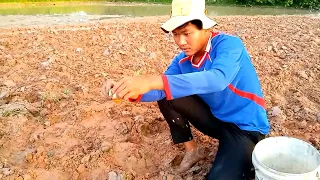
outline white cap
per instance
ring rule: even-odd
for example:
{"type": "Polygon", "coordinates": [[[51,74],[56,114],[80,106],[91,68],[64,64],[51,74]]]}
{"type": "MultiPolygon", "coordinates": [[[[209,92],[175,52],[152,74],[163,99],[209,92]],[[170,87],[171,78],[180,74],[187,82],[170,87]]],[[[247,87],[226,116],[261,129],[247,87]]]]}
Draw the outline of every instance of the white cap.
{"type": "Polygon", "coordinates": [[[178,27],[190,21],[194,20],[198,20],[202,21],[203,29],[208,29],[216,25],[217,23],[207,17],[206,12],[205,4],[205,0],[173,0],[172,3],[172,7],[171,16],[169,20],[164,23],[161,27],[165,32],[171,32],[178,27]]]}

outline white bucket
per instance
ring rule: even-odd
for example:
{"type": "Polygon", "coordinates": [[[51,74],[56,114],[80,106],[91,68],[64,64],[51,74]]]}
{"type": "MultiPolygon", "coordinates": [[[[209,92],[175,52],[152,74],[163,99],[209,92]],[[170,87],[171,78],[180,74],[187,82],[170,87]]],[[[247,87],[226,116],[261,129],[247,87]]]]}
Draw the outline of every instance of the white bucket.
{"type": "Polygon", "coordinates": [[[256,180],[320,180],[320,154],[316,148],[309,144],[301,140],[295,138],[285,137],[270,137],[261,141],[256,145],[252,155],[252,161],[255,168],[256,176],[256,180]]]}

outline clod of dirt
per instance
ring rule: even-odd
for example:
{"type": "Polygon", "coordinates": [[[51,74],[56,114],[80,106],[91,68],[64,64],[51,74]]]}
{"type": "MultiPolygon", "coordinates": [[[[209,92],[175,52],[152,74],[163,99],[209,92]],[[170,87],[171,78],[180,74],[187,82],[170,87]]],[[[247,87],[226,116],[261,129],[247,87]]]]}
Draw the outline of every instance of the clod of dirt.
{"type": "Polygon", "coordinates": [[[166,180],[173,180],[174,179],[174,175],[169,174],[168,176],[167,174],[166,180]]]}
{"type": "Polygon", "coordinates": [[[26,152],[25,157],[25,161],[28,162],[32,162],[33,157],[33,153],[31,152],[26,152]]]}
{"type": "Polygon", "coordinates": [[[201,171],[201,167],[199,166],[194,166],[188,171],[190,172],[194,172],[192,173],[197,174],[201,171]]]}
{"type": "Polygon", "coordinates": [[[46,109],[44,109],[40,111],[40,116],[43,117],[44,117],[49,114],[48,110],[46,109]]]}
{"type": "Polygon", "coordinates": [[[88,155],[84,156],[81,160],[81,163],[85,163],[89,162],[91,157],[89,153],[88,155]]]}
{"type": "Polygon", "coordinates": [[[42,139],[43,135],[43,132],[40,133],[36,132],[37,133],[33,133],[30,138],[29,141],[31,142],[35,142],[41,139],[42,139]]]}
{"type": "Polygon", "coordinates": [[[157,57],[156,53],[152,52],[149,54],[149,58],[151,59],[155,59],[157,57]]]}
{"type": "Polygon", "coordinates": [[[301,127],[299,128],[305,129],[303,128],[307,128],[307,121],[305,120],[301,122],[300,122],[299,126],[301,127]]]}
{"type": "Polygon", "coordinates": [[[121,112],[122,116],[125,116],[130,115],[130,112],[128,111],[123,111],[121,112]]]}
{"type": "Polygon", "coordinates": [[[104,55],[106,56],[110,54],[108,50],[105,50],[103,54],[104,55]]]}
{"type": "Polygon", "coordinates": [[[164,115],[158,115],[155,119],[155,120],[163,122],[161,121],[165,121],[164,117],[162,116],[164,115]]]}
{"type": "Polygon", "coordinates": [[[47,127],[49,127],[51,125],[50,121],[47,121],[43,124],[47,127]]]}
{"type": "Polygon", "coordinates": [[[144,117],[140,115],[135,116],[134,119],[133,117],[134,121],[140,122],[144,122],[144,117]]]}
{"type": "Polygon", "coordinates": [[[188,180],[193,180],[193,177],[191,176],[189,176],[185,179],[188,180]]]}
{"type": "Polygon", "coordinates": [[[307,80],[308,80],[309,77],[308,76],[305,71],[298,71],[298,73],[297,74],[301,77],[307,80]]]}
{"type": "Polygon", "coordinates": [[[32,178],[29,174],[25,174],[23,177],[23,180],[32,180],[32,178]]]}
{"type": "Polygon", "coordinates": [[[112,147],[111,143],[104,141],[103,143],[102,141],[101,147],[101,151],[106,152],[108,152],[112,147]]]}
{"type": "Polygon", "coordinates": [[[16,83],[14,81],[10,80],[6,80],[6,82],[5,80],[3,84],[8,87],[15,87],[16,85],[16,83]]]}
{"type": "Polygon", "coordinates": [[[25,106],[28,111],[34,116],[38,116],[40,112],[40,108],[36,107],[32,104],[26,104],[25,106]]]}
{"type": "Polygon", "coordinates": [[[77,169],[78,172],[81,173],[86,171],[86,166],[84,164],[80,164],[77,169]]]}
{"type": "Polygon", "coordinates": [[[125,173],[124,175],[120,175],[121,179],[124,180],[134,180],[134,176],[130,173],[125,173]]]}
{"type": "Polygon", "coordinates": [[[115,128],[117,129],[117,131],[120,135],[124,135],[129,133],[129,130],[126,124],[124,123],[120,123],[118,124],[117,124],[115,128]]]}
{"type": "Polygon", "coordinates": [[[216,152],[211,152],[210,151],[209,156],[215,156],[216,154],[216,152]]]}
{"type": "Polygon", "coordinates": [[[0,99],[2,99],[9,96],[9,92],[7,91],[1,91],[0,95],[0,99]]]}
{"type": "Polygon", "coordinates": [[[295,113],[299,112],[301,109],[301,108],[297,106],[294,106],[291,108],[294,112],[295,113]]]}

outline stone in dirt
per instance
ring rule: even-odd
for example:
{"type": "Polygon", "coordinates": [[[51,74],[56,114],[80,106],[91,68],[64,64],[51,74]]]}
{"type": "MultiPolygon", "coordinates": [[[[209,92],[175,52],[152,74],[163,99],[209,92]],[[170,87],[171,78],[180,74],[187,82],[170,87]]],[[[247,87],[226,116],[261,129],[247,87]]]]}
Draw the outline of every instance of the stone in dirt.
{"type": "Polygon", "coordinates": [[[12,174],[12,172],[10,168],[5,168],[1,169],[1,170],[3,174],[3,175],[7,176],[11,174],[12,174]]]}
{"type": "Polygon", "coordinates": [[[317,121],[320,122],[320,111],[317,115],[317,121]]]}
{"type": "Polygon", "coordinates": [[[121,115],[122,113],[122,116],[124,116],[130,115],[130,112],[128,111],[122,111],[121,115]]]}
{"type": "Polygon", "coordinates": [[[7,91],[2,91],[0,94],[0,99],[4,98],[9,96],[9,92],[7,91]]]}
{"type": "Polygon", "coordinates": [[[3,84],[8,87],[15,87],[16,85],[16,83],[14,81],[10,80],[6,80],[3,84]]]}
{"type": "Polygon", "coordinates": [[[110,54],[108,50],[105,50],[103,54],[104,55],[109,55],[110,54]]]}
{"type": "Polygon", "coordinates": [[[77,169],[77,171],[81,173],[81,172],[85,172],[86,168],[84,164],[80,164],[77,169]]]}
{"type": "Polygon", "coordinates": [[[299,76],[307,80],[309,78],[305,71],[299,71],[298,74],[299,76]]]}
{"type": "Polygon", "coordinates": [[[108,173],[108,180],[121,180],[121,176],[119,176],[116,172],[112,171],[108,173]]]}
{"type": "Polygon", "coordinates": [[[50,121],[46,121],[44,124],[45,126],[49,127],[51,125],[50,121]]]}
{"type": "Polygon", "coordinates": [[[173,180],[174,179],[174,175],[169,174],[166,179],[167,180],[173,180]]]}
{"type": "Polygon", "coordinates": [[[120,123],[116,125],[117,132],[122,135],[128,134],[129,132],[129,130],[126,124],[124,123],[120,123]]]}
{"type": "Polygon", "coordinates": [[[23,177],[23,180],[32,180],[32,178],[29,174],[25,174],[23,177]]]}
{"type": "Polygon", "coordinates": [[[25,157],[25,161],[28,162],[32,162],[33,157],[33,153],[31,152],[26,152],[25,157]]]}
{"type": "Polygon", "coordinates": [[[275,106],[275,108],[274,106],[270,112],[270,116],[272,117],[280,115],[281,111],[281,109],[277,106],[275,106]]]}
{"type": "Polygon", "coordinates": [[[76,50],[75,51],[79,53],[82,52],[82,48],[76,48],[76,50]]]}
{"type": "Polygon", "coordinates": [[[34,106],[33,105],[28,103],[28,104],[25,105],[26,109],[34,116],[38,116],[40,112],[40,108],[38,108],[34,106]]]}
{"type": "Polygon", "coordinates": [[[201,167],[199,166],[196,166],[192,167],[189,171],[194,173],[197,174],[201,171],[201,167]]]}
{"type": "Polygon", "coordinates": [[[317,143],[317,141],[315,137],[310,137],[309,140],[313,145],[316,145],[317,143]]]}
{"type": "Polygon", "coordinates": [[[86,163],[90,161],[91,156],[89,154],[85,156],[81,159],[81,163],[86,163]]]}
{"type": "Polygon", "coordinates": [[[111,143],[105,141],[103,142],[102,142],[101,146],[101,150],[104,152],[108,152],[112,147],[111,143]]]}

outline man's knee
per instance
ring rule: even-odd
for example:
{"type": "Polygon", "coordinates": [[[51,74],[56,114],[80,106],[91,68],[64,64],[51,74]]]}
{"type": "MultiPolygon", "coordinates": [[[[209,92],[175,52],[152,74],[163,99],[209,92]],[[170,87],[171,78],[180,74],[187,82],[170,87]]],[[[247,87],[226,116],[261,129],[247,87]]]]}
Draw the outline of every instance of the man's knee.
{"type": "Polygon", "coordinates": [[[168,100],[165,98],[158,101],[157,102],[160,109],[160,110],[163,109],[170,108],[176,110],[182,109],[181,108],[186,106],[190,101],[189,99],[192,97],[182,97],[184,98],[179,98],[171,100],[168,100]]]}
{"type": "Polygon", "coordinates": [[[167,98],[164,98],[158,101],[157,102],[158,105],[160,110],[162,111],[163,108],[167,107],[169,102],[165,99],[167,98]]]}

